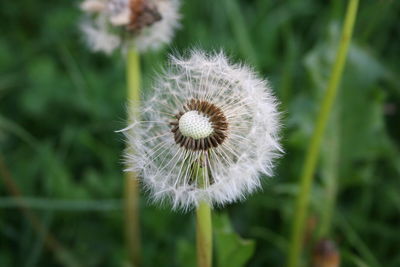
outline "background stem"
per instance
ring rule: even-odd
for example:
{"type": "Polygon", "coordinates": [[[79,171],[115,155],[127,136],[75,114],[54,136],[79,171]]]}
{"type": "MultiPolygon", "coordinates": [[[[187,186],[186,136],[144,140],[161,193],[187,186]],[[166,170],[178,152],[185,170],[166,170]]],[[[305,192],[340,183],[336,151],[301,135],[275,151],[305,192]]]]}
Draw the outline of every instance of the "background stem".
{"type": "Polygon", "coordinates": [[[53,252],[61,265],[72,267],[79,267],[80,265],[75,259],[72,255],[60,242],[56,237],[51,234],[47,228],[36,214],[28,207],[23,199],[23,195],[11,174],[4,161],[1,153],[0,155],[0,177],[5,186],[10,193],[17,200],[18,206],[24,216],[25,216],[39,236],[43,236],[44,241],[47,248],[53,252]]]}
{"type": "Polygon", "coordinates": [[[141,79],[140,74],[140,60],[139,55],[135,47],[131,47],[128,52],[127,57],[127,96],[128,98],[130,111],[134,111],[134,116],[138,116],[137,111],[138,113],[140,98],[140,83],[141,79]]]}
{"type": "Polygon", "coordinates": [[[322,207],[320,213],[320,223],[318,237],[319,239],[324,238],[328,238],[331,232],[332,220],[335,208],[336,200],[338,189],[339,169],[340,125],[338,115],[338,110],[337,108],[332,111],[332,117],[330,121],[329,134],[327,132],[325,150],[322,162],[323,169],[321,175],[323,186],[323,192],[322,207]]]}
{"type": "Polygon", "coordinates": [[[291,241],[289,249],[289,253],[288,266],[291,267],[299,266],[300,260],[301,245],[303,239],[305,222],[307,217],[307,211],[311,187],[322,139],[337,92],[338,85],[341,79],[347,55],[349,45],[357,12],[358,0],[349,0],[345,21],[343,28],[339,47],[331,75],[318,117],[315,128],[303,167],[300,183],[300,190],[297,199],[292,231],[291,241]]]}
{"type": "MultiPolygon", "coordinates": [[[[125,193],[125,202],[124,206],[125,216],[125,236],[127,243],[130,260],[133,266],[140,266],[141,262],[140,228],[139,217],[139,184],[136,173],[130,172],[125,172],[125,183],[124,187],[125,193]]],[[[140,97],[140,59],[135,47],[131,47],[128,52],[127,57],[127,96],[129,104],[129,113],[131,117],[128,120],[132,119],[132,116],[139,116],[138,112],[140,97]]]]}

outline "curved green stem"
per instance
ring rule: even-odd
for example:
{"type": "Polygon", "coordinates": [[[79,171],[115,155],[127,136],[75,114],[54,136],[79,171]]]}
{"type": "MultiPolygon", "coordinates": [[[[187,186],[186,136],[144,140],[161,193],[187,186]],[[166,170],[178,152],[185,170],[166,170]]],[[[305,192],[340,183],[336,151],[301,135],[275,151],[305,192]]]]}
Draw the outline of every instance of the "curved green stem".
{"type": "MultiPolygon", "coordinates": [[[[141,262],[140,228],[139,217],[139,184],[136,173],[130,172],[125,172],[125,186],[124,184],[125,195],[124,207],[125,213],[125,236],[128,248],[128,252],[132,266],[140,266],[141,262]]],[[[127,95],[129,106],[130,116],[139,116],[138,112],[139,108],[140,94],[140,61],[139,56],[135,48],[133,47],[128,51],[127,60],[127,95]]]]}
{"type": "Polygon", "coordinates": [[[338,178],[339,172],[338,173],[340,138],[340,127],[337,107],[332,111],[332,116],[328,130],[326,140],[324,155],[322,162],[323,169],[321,173],[321,177],[323,181],[323,185],[324,193],[322,201],[322,208],[320,212],[320,223],[318,235],[319,238],[325,238],[329,236],[331,231],[332,222],[338,190],[338,178]]]}
{"type": "Polygon", "coordinates": [[[341,79],[345,63],[356,16],[358,4],[358,0],[351,0],[349,1],[339,47],[333,67],[331,75],[318,117],[310,145],[307,152],[300,183],[300,190],[297,199],[292,231],[291,242],[289,249],[288,267],[295,267],[299,266],[302,242],[303,240],[305,223],[307,216],[307,211],[311,187],[321,144],[324,132],[337,92],[338,85],[341,79]]]}

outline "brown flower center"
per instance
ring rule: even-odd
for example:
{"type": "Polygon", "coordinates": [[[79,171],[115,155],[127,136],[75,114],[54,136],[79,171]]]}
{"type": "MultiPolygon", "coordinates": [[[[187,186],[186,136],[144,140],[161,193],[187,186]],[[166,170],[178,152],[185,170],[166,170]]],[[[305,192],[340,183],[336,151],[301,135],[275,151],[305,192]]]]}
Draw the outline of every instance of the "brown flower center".
{"type": "Polygon", "coordinates": [[[129,25],[127,27],[129,31],[136,32],[140,31],[143,28],[149,26],[162,19],[162,17],[157,8],[155,4],[148,0],[130,0],[130,8],[131,12],[130,21],[129,25]]]}

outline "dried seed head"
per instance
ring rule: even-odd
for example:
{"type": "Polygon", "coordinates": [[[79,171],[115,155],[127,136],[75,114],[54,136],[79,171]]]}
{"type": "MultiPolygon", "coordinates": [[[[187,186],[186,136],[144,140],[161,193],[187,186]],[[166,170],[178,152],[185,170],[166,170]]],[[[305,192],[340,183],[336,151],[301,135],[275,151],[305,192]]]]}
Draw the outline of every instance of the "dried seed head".
{"type": "Polygon", "coordinates": [[[84,11],[90,13],[96,13],[104,11],[106,7],[105,3],[101,1],[95,0],[88,0],[83,2],[82,1],[80,8],[84,11]]]}
{"type": "Polygon", "coordinates": [[[133,32],[138,32],[145,27],[150,26],[156,22],[161,21],[162,17],[156,5],[150,1],[142,0],[130,0],[130,20],[127,29],[133,32]]]}
{"type": "Polygon", "coordinates": [[[170,42],[174,32],[179,25],[180,16],[178,12],[178,0],[85,0],[81,5],[81,9],[89,15],[89,19],[84,22],[81,27],[91,48],[95,51],[102,51],[108,53],[119,47],[126,49],[126,47],[133,44],[142,52],[146,50],[159,48],[162,45],[170,42]],[[118,39],[118,46],[113,41],[113,45],[105,43],[112,39],[118,39]],[[114,38],[99,38],[98,35],[105,36],[111,36],[114,38]]]}
{"type": "Polygon", "coordinates": [[[134,121],[125,131],[130,149],[126,155],[130,171],[140,172],[141,179],[155,201],[170,200],[174,209],[181,208],[186,210],[197,205],[202,200],[213,204],[222,205],[240,199],[260,187],[260,173],[272,175],[273,162],[281,150],[278,135],[279,126],[276,101],[267,82],[259,78],[245,66],[229,63],[223,53],[208,56],[201,52],[193,51],[189,58],[172,58],[170,66],[153,87],[153,94],[144,99],[140,112],[143,121],[134,121]]]}

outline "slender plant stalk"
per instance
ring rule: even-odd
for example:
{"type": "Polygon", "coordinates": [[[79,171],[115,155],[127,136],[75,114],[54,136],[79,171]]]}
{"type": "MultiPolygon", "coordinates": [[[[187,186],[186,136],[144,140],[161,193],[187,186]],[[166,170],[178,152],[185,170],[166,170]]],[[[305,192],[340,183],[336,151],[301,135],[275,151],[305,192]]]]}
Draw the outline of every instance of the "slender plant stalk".
{"type": "Polygon", "coordinates": [[[138,116],[139,105],[140,99],[140,83],[141,79],[140,74],[140,60],[139,55],[135,47],[131,47],[128,52],[127,59],[127,95],[130,106],[130,110],[134,109],[133,110],[134,116],[138,116]]]}
{"type": "MultiPolygon", "coordinates": [[[[203,201],[199,205],[196,210],[196,228],[197,250],[197,263],[198,267],[212,267],[212,230],[211,209],[209,204],[203,201]]],[[[205,180],[203,169],[200,164],[195,164],[195,178],[198,182],[200,186],[204,186],[205,180]]]]}
{"type": "Polygon", "coordinates": [[[210,207],[208,203],[203,202],[199,204],[199,205],[196,211],[196,220],[197,242],[197,259],[198,267],[212,267],[212,228],[211,215],[211,211],[210,207]]]}
{"type": "Polygon", "coordinates": [[[340,136],[338,112],[337,108],[332,111],[332,115],[330,123],[329,131],[329,137],[327,133],[326,143],[323,162],[323,169],[321,174],[323,181],[324,192],[324,196],[320,216],[320,224],[318,236],[320,239],[328,237],[330,235],[332,223],[332,220],[335,208],[336,200],[338,189],[338,179],[339,171],[338,173],[339,156],[340,136]]]}
{"type": "Polygon", "coordinates": [[[61,242],[49,232],[46,227],[31,209],[28,207],[23,199],[23,196],[17,184],[15,183],[10,171],[5,164],[3,160],[3,157],[0,153],[0,177],[9,193],[14,196],[17,201],[22,214],[24,215],[31,224],[33,229],[39,234],[37,235],[43,236],[44,241],[47,248],[54,253],[56,257],[62,265],[72,267],[76,267],[80,266],[69,251],[60,243],[61,242]]]}
{"type": "Polygon", "coordinates": [[[323,136],[336,95],[338,86],[341,79],[346,59],[350,41],[356,17],[358,4],[358,0],[349,0],[345,21],[343,28],[338,51],[324,98],[318,115],[316,124],[306,156],[300,182],[300,190],[297,199],[295,209],[290,247],[289,246],[288,267],[295,267],[299,266],[300,262],[301,247],[304,235],[304,229],[307,213],[310,192],[319,153],[321,143],[323,136]]]}
{"type": "MultiPolygon", "coordinates": [[[[127,243],[130,260],[133,266],[140,266],[141,262],[141,250],[139,214],[139,184],[136,173],[130,172],[125,172],[125,184],[124,188],[125,192],[125,236],[127,243]]],[[[140,98],[140,62],[139,55],[134,47],[129,49],[127,57],[127,96],[129,104],[129,109],[131,116],[139,116],[138,109],[140,98]]]]}

